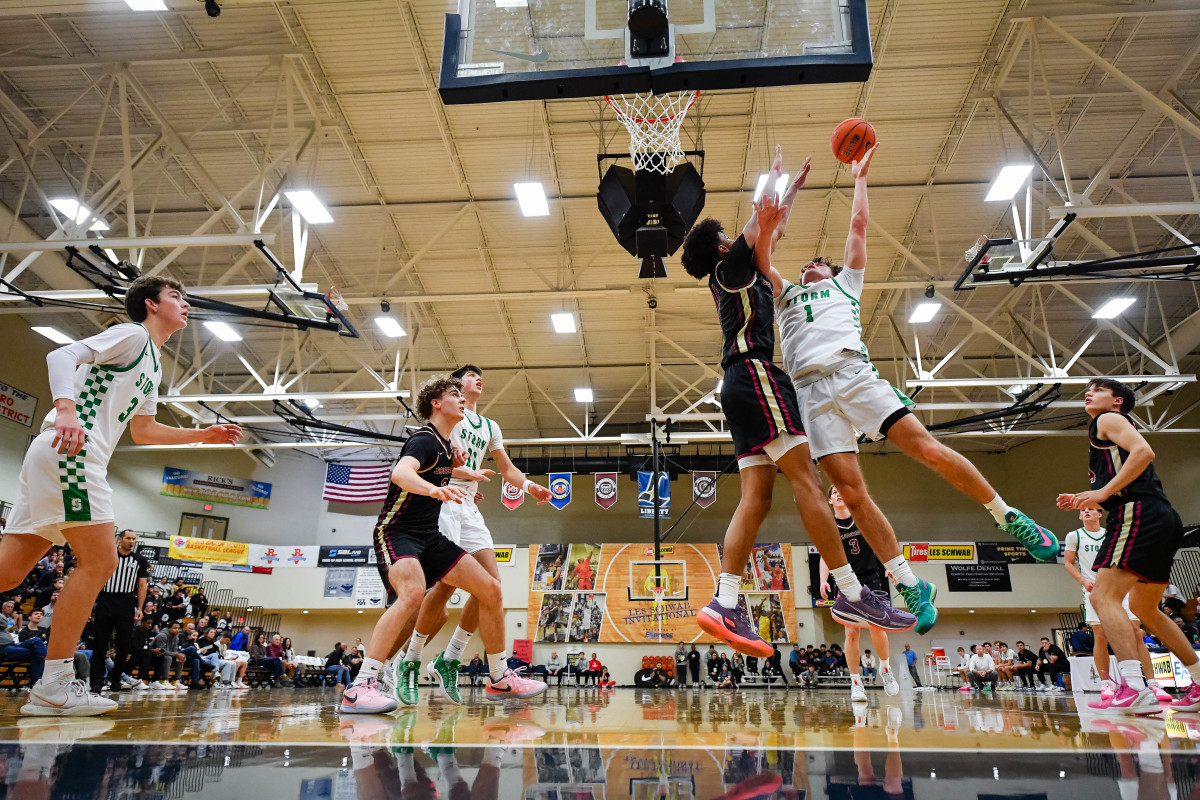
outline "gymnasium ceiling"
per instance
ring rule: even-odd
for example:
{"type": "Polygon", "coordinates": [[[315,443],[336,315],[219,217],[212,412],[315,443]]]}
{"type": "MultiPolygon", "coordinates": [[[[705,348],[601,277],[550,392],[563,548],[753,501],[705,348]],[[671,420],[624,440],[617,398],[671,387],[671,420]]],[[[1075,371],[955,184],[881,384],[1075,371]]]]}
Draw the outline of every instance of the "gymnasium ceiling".
{"type": "MultiPolygon", "coordinates": [[[[603,102],[593,99],[445,107],[435,89],[446,0],[223,0],[221,17],[211,20],[198,0],[167,0],[168,12],[134,12],[121,0],[9,0],[0,6],[0,137],[7,139],[0,174],[0,218],[12,243],[82,235],[58,229],[46,199],[85,196],[110,225],[105,237],[152,237],[145,247],[117,247],[119,255],[198,287],[261,285],[273,274],[246,242],[261,232],[289,268],[296,267],[292,210],[285,199],[265,213],[280,189],[313,188],[336,221],[308,228],[301,281],[341,289],[362,338],[242,326],[243,342],[222,343],[197,324],[173,341],[166,394],[261,395],[277,383],[294,395],[323,394],[317,416],[344,424],[398,432],[404,411],[394,399],[332,394],[410,388],[429,374],[472,361],[486,369],[487,412],[501,421],[510,441],[618,445],[622,434],[645,435],[650,411],[694,415],[675,429],[708,448],[722,441],[718,407],[707,400],[718,383],[719,334],[710,296],[671,257],[666,280],[638,281],[637,263],[616,244],[596,208],[597,152],[625,152],[627,137],[603,102]],[[511,187],[518,180],[541,180],[551,201],[548,217],[523,218],[511,187]],[[409,335],[384,339],[370,321],[385,298],[409,335]],[[179,238],[240,234],[237,245],[175,247],[179,238]],[[549,314],[575,313],[578,333],[554,334],[549,314]],[[594,389],[594,404],[573,401],[579,385],[594,389]]],[[[737,229],[747,220],[751,193],[777,142],[791,171],[811,152],[815,165],[775,260],[788,275],[818,252],[840,258],[849,217],[850,175],[829,153],[829,133],[843,117],[866,116],[883,142],[872,167],[868,281],[862,305],[868,344],[883,375],[901,385],[923,372],[985,385],[924,388],[925,422],[943,422],[1012,404],[1008,386],[1054,374],[1189,375],[1196,371],[1200,303],[1193,282],[1080,283],[952,291],[967,249],[979,235],[1013,235],[1009,204],[982,202],[989,184],[1004,163],[1036,161],[1030,228],[1038,235],[1054,224],[1046,209],[1066,202],[1123,208],[1078,221],[1055,250],[1059,258],[1089,258],[1174,246],[1200,235],[1195,172],[1200,166],[1200,6],[1186,0],[1050,4],[997,0],[873,0],[868,8],[876,67],[867,83],[704,93],[684,129],[684,146],[705,150],[706,213],[737,229]],[[1137,303],[1113,324],[1091,320],[1091,311],[1115,294],[1132,294],[1137,303]],[[944,306],[933,322],[911,326],[907,316],[931,284],[944,306]]],[[[998,449],[1079,425],[1080,386],[1068,384],[1055,405],[1025,424],[982,423],[955,438],[956,447],[998,449]]],[[[58,250],[31,258],[27,249],[4,253],[1,273],[24,291],[80,288],[58,250]]],[[[1195,386],[1148,383],[1145,422],[1154,429],[1195,431],[1195,386]]],[[[80,337],[95,333],[111,316],[3,303],[3,310],[80,337]]],[[[208,404],[233,418],[270,428],[271,403],[220,396],[208,404]]],[[[168,406],[180,421],[212,418],[195,402],[168,406]]]]}

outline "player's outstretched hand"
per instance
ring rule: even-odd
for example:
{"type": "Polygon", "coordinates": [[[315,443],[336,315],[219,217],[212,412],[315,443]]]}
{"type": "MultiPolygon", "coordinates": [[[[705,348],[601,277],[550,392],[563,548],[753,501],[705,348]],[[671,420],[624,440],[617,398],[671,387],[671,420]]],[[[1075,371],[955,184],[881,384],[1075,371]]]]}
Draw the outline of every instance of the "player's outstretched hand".
{"type": "Polygon", "coordinates": [[[467,480],[477,481],[490,482],[491,476],[495,474],[495,471],[491,469],[465,469],[465,476],[467,480]]]}
{"type": "Polygon", "coordinates": [[[806,159],[801,169],[793,180],[786,193],[787,195],[792,196],[801,188],[803,187],[811,170],[811,162],[812,158],[810,154],[806,159]]]}
{"type": "Polygon", "coordinates": [[[466,490],[455,486],[447,485],[445,486],[436,487],[430,496],[443,502],[453,502],[461,504],[467,496],[466,490]]]}
{"type": "Polygon", "coordinates": [[[204,429],[204,437],[203,442],[211,444],[237,444],[240,439],[244,436],[244,432],[242,428],[235,424],[217,424],[204,429]]]}
{"type": "Polygon", "coordinates": [[[782,173],[782,145],[776,144],[774,159],[771,166],[771,171],[782,173]]]}
{"type": "Polygon", "coordinates": [[[1056,499],[1056,504],[1060,509],[1069,510],[1078,510],[1089,509],[1102,510],[1100,503],[1107,498],[1101,491],[1088,491],[1075,494],[1059,494],[1056,499]]]}
{"type": "Polygon", "coordinates": [[[531,481],[528,493],[535,497],[539,505],[543,505],[549,503],[552,498],[552,493],[548,488],[532,482],[531,481]]]}
{"type": "Polygon", "coordinates": [[[774,231],[782,221],[787,210],[780,199],[773,194],[764,194],[759,203],[753,203],[757,216],[761,236],[763,232],[769,233],[774,231]]]}
{"type": "Polygon", "coordinates": [[[879,145],[878,140],[873,146],[868,149],[862,158],[852,164],[852,173],[855,179],[860,178],[866,178],[871,160],[879,145]]]}
{"type": "Polygon", "coordinates": [[[66,413],[60,411],[56,414],[55,425],[55,437],[51,445],[58,453],[73,456],[77,455],[86,443],[86,431],[73,410],[66,413]]]}
{"type": "Polygon", "coordinates": [[[456,468],[464,466],[467,458],[467,453],[465,449],[456,445],[452,446],[452,466],[456,468]]]}

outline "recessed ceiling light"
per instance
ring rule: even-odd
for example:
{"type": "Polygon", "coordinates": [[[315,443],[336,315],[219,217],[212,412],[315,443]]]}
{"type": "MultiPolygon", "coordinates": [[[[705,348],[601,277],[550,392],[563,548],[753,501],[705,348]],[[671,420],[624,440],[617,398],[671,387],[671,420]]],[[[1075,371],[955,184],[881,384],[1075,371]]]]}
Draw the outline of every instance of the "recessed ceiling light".
{"type": "Polygon", "coordinates": [[[307,614],[311,613],[307,609],[302,611],[303,614],[307,614]]]}
{"type": "Polygon", "coordinates": [[[164,0],[125,0],[130,9],[136,11],[163,11],[168,10],[164,0]]]}
{"type": "Polygon", "coordinates": [[[310,410],[320,407],[321,403],[319,399],[315,397],[303,397],[300,401],[303,406],[310,410]]]}
{"type": "Polygon", "coordinates": [[[574,395],[576,402],[585,403],[592,403],[594,399],[593,390],[587,387],[574,388],[574,395]]]}
{"type": "Polygon", "coordinates": [[[47,326],[31,326],[32,330],[49,339],[59,344],[69,344],[76,341],[64,333],[53,327],[47,326]]]}
{"type": "Polygon", "coordinates": [[[214,334],[218,338],[223,341],[228,342],[240,341],[244,338],[238,332],[225,322],[219,321],[205,321],[204,326],[214,334]]]}
{"type": "Polygon", "coordinates": [[[334,222],[333,218],[326,207],[321,202],[311,190],[296,190],[284,192],[286,196],[293,206],[309,224],[324,224],[334,222]]]}
{"type": "Polygon", "coordinates": [[[984,202],[1003,201],[1011,200],[1027,179],[1033,170],[1033,165],[1028,164],[1010,165],[1003,168],[991,186],[984,202]]]}
{"type": "Polygon", "coordinates": [[[1110,299],[1094,312],[1091,318],[1098,319],[1112,319],[1118,316],[1130,307],[1136,302],[1135,298],[1129,297],[1120,297],[1110,299]]]}
{"type": "Polygon", "coordinates": [[[560,333],[574,333],[577,329],[575,318],[573,314],[569,313],[555,313],[551,315],[552,322],[555,332],[560,333]]]}
{"type": "MultiPolygon", "coordinates": [[[[767,172],[759,176],[753,198],[754,202],[758,202],[763,195],[769,175],[767,172]]],[[[789,174],[784,172],[776,181],[774,190],[774,194],[780,198],[787,187],[789,174]]]]}
{"type": "Polygon", "coordinates": [[[397,338],[406,336],[406,332],[395,318],[387,315],[379,315],[374,318],[374,322],[383,334],[390,338],[397,338]]]}
{"type": "Polygon", "coordinates": [[[941,304],[936,302],[921,302],[913,310],[908,321],[913,324],[917,324],[926,323],[932,320],[940,310],[941,304]]]}
{"type": "MultiPolygon", "coordinates": [[[[91,210],[72,198],[57,198],[49,201],[52,206],[77,225],[92,216],[91,210]]],[[[95,219],[88,229],[92,231],[104,231],[110,228],[102,219],[95,219]]]]}
{"type": "Polygon", "coordinates": [[[538,216],[545,216],[549,214],[548,204],[543,186],[541,182],[514,183],[514,188],[517,194],[517,198],[523,215],[527,217],[538,216]]]}

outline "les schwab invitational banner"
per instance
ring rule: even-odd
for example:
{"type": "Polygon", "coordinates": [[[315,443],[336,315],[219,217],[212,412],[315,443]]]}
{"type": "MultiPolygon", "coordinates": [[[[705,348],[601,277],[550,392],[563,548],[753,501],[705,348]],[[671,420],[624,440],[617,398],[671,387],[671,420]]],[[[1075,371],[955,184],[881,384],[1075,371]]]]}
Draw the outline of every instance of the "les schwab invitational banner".
{"type": "MultiPolygon", "coordinates": [[[[577,543],[530,546],[530,577],[529,630],[536,642],[710,643],[717,640],[701,632],[696,623],[696,614],[713,596],[720,567],[720,545],[675,544],[662,546],[658,578],[655,574],[653,547],[644,543],[632,544],[577,543]]],[[[787,643],[795,605],[790,569],[791,544],[757,544],[744,570],[739,600],[765,640],[787,643]]]]}

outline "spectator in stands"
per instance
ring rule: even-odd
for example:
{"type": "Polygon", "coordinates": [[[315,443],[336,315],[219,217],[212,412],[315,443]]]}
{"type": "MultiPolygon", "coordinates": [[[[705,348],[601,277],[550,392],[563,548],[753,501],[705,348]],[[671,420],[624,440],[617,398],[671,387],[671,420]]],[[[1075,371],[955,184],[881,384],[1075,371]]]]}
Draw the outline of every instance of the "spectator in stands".
{"type": "MultiPolygon", "coordinates": [[[[126,673],[132,675],[133,671],[137,670],[137,682],[130,687],[141,691],[150,688],[153,682],[151,678],[151,669],[154,656],[152,649],[154,640],[158,633],[154,626],[154,620],[149,616],[143,615],[139,624],[134,627],[130,643],[129,659],[124,668],[126,673]]],[[[163,676],[159,675],[157,679],[161,680],[163,676]]]]}
{"type": "Polygon", "coordinates": [[[34,569],[34,573],[40,578],[44,573],[54,570],[54,563],[52,559],[53,550],[48,550],[41,560],[38,561],[34,569]]]}
{"type": "Polygon", "coordinates": [[[801,681],[802,669],[801,662],[805,651],[802,650],[798,644],[793,644],[791,653],[789,655],[788,665],[795,681],[799,684],[801,681]]]}
{"type": "Polygon", "coordinates": [[[720,667],[720,656],[713,645],[711,645],[706,655],[705,665],[708,678],[715,683],[719,675],[720,667]]]}
{"type": "Polygon", "coordinates": [[[1142,638],[1144,644],[1149,648],[1162,649],[1162,646],[1158,639],[1146,630],[1144,626],[1139,625],[1139,634],[1142,638]]]}
{"type": "Polygon", "coordinates": [[[193,613],[197,617],[207,615],[208,611],[209,603],[204,590],[201,586],[191,596],[190,601],[193,613]]]}
{"type": "MultiPolygon", "coordinates": [[[[45,661],[47,637],[34,625],[31,633],[25,634],[26,629],[22,629],[17,635],[9,631],[0,631],[0,660],[29,663],[29,673],[32,684],[41,678],[45,661]],[[23,633],[23,638],[17,639],[23,633]]],[[[30,614],[31,618],[40,612],[36,610],[30,614]]]]}
{"type": "Polygon", "coordinates": [[[19,614],[15,609],[15,603],[11,599],[3,603],[0,607],[0,631],[15,633],[20,626],[19,619],[19,614]]]}
{"type": "Polygon", "coordinates": [[[231,636],[227,631],[218,636],[217,645],[220,658],[219,665],[220,688],[241,690],[250,688],[244,679],[248,665],[247,661],[234,658],[228,655],[231,636]]]}
{"type": "Polygon", "coordinates": [[[1005,642],[999,642],[997,646],[997,650],[993,657],[1001,684],[1002,690],[1006,690],[1005,687],[1016,689],[1014,681],[1015,673],[1013,666],[1013,652],[1010,650],[1005,642]]]}
{"type": "Polygon", "coordinates": [[[347,653],[343,658],[342,664],[349,668],[352,682],[357,676],[363,662],[362,649],[357,645],[351,647],[347,653]]]}
{"type": "MultiPolygon", "coordinates": [[[[221,673],[221,654],[216,628],[207,628],[197,641],[196,648],[200,662],[208,667],[214,674],[214,687],[218,686],[222,681],[219,677],[221,673]]],[[[196,675],[192,679],[196,681],[196,675]]]]}
{"type": "Polygon", "coordinates": [[[283,639],[280,634],[274,634],[271,639],[270,643],[266,645],[266,654],[268,658],[275,658],[279,660],[288,680],[293,679],[295,674],[296,666],[295,662],[287,660],[287,648],[284,646],[283,639]]]}
{"type": "Polygon", "coordinates": [[[601,688],[606,688],[608,689],[615,688],[616,683],[610,675],[607,667],[601,666],[597,676],[598,680],[597,685],[601,688]]]}
{"type": "Polygon", "coordinates": [[[39,626],[49,630],[52,623],[52,619],[60,593],[58,590],[54,590],[50,596],[49,602],[45,606],[41,606],[42,620],[39,626]]]}
{"type": "Polygon", "coordinates": [[[661,688],[667,684],[668,680],[667,676],[660,666],[656,664],[652,669],[650,674],[646,680],[651,688],[661,688]]]}
{"type": "Polygon", "coordinates": [[[60,562],[55,565],[53,569],[41,575],[36,584],[36,590],[41,591],[50,587],[58,580],[64,579],[65,575],[64,563],[60,562]]]}
{"type": "Polygon", "coordinates": [[[846,676],[849,674],[848,663],[845,654],[840,645],[836,644],[831,645],[830,651],[835,660],[834,670],[834,674],[838,676],[846,676]]]}
{"type": "Polygon", "coordinates": [[[674,654],[674,662],[676,682],[676,687],[684,687],[686,680],[688,654],[684,643],[680,642],[674,654]]]}
{"type": "Polygon", "coordinates": [[[726,666],[722,665],[714,678],[716,687],[720,689],[737,689],[731,670],[726,666]]]}
{"type": "Polygon", "coordinates": [[[997,684],[997,673],[994,668],[994,662],[991,655],[987,653],[982,645],[975,645],[973,654],[969,660],[969,675],[971,687],[978,691],[994,692],[997,684]]]}
{"type": "Polygon", "coordinates": [[[1171,620],[1181,629],[1189,643],[1194,645],[1200,638],[1200,631],[1194,623],[1187,622],[1185,618],[1176,614],[1171,620]]]}
{"type": "Polygon", "coordinates": [[[564,664],[562,657],[558,655],[557,651],[553,651],[548,659],[544,668],[547,679],[554,676],[557,680],[557,685],[561,685],[562,675],[564,664]]]}
{"type": "Polygon", "coordinates": [[[216,621],[216,626],[219,630],[224,631],[228,630],[231,631],[234,625],[231,611],[227,611],[216,621]]]}
{"type": "Polygon", "coordinates": [[[1095,644],[1094,637],[1089,627],[1085,622],[1081,622],[1076,631],[1072,633],[1069,642],[1072,655],[1092,655],[1095,644]]]}
{"type": "Polygon", "coordinates": [[[692,644],[688,654],[687,666],[692,686],[698,686],[701,662],[701,657],[695,645],[696,644],[692,644]]]}
{"type": "Polygon", "coordinates": [[[1038,659],[1037,654],[1026,648],[1022,641],[1017,641],[1016,646],[1016,652],[1013,657],[1013,673],[1022,680],[1022,689],[1033,690],[1033,677],[1038,659]]]}
{"type": "Polygon", "coordinates": [[[589,678],[594,684],[598,685],[603,666],[597,657],[597,653],[593,652],[587,664],[587,670],[583,673],[585,686],[589,678]]]}
{"type": "Polygon", "coordinates": [[[42,607],[48,604],[52,595],[56,592],[61,593],[64,586],[64,579],[59,578],[50,585],[40,589],[35,596],[35,607],[42,607]]]}
{"type": "MultiPolygon", "coordinates": [[[[1047,638],[1043,637],[1041,641],[1041,648],[1038,653],[1037,669],[1039,676],[1049,676],[1053,682],[1053,686],[1048,688],[1049,691],[1065,691],[1063,675],[1069,672],[1069,660],[1061,648],[1054,644],[1047,638]]],[[[1044,686],[1044,678],[1040,678],[1044,686]]]]}
{"type": "MultiPolygon", "coordinates": [[[[486,667],[478,651],[467,665],[467,672],[471,686],[476,686],[476,680],[486,673],[486,667]]],[[[562,674],[567,670],[565,668],[558,673],[558,685],[561,685],[562,674]]]]}
{"type": "Polygon", "coordinates": [[[960,691],[970,691],[969,670],[970,672],[969,658],[964,647],[957,647],[958,663],[956,670],[960,676],[961,682],[960,691]]]}
{"type": "Polygon", "coordinates": [[[335,645],[333,650],[326,656],[325,663],[325,671],[332,671],[336,673],[336,683],[343,686],[349,686],[350,682],[350,671],[348,667],[342,663],[346,654],[347,644],[339,641],[335,645]]]}
{"type": "Polygon", "coordinates": [[[913,681],[915,687],[920,687],[922,686],[916,665],[917,659],[917,653],[911,649],[910,645],[906,643],[904,647],[903,655],[905,659],[908,671],[913,681]]]}
{"type": "Polygon", "coordinates": [[[168,596],[162,607],[163,613],[167,615],[167,621],[182,620],[183,617],[187,615],[187,603],[182,590],[179,590],[168,596]]]}
{"type": "Polygon", "coordinates": [[[860,661],[863,679],[870,678],[872,685],[877,681],[879,659],[873,654],[871,650],[866,649],[860,661]]]}
{"type": "Polygon", "coordinates": [[[232,649],[239,651],[248,651],[251,644],[251,628],[245,625],[240,631],[232,637],[232,649]]]}
{"type": "Polygon", "coordinates": [[[782,655],[777,646],[773,644],[773,652],[771,656],[767,657],[762,670],[762,674],[765,678],[768,676],[777,676],[785,687],[789,685],[782,669],[782,655]]]}
{"type": "Polygon", "coordinates": [[[280,657],[268,655],[268,652],[265,633],[260,632],[255,637],[249,653],[250,667],[267,669],[271,672],[273,682],[286,686],[292,685],[284,677],[284,667],[280,657]]]}
{"type": "Polygon", "coordinates": [[[746,666],[741,653],[735,652],[730,662],[730,669],[733,674],[735,682],[740,685],[746,673],[746,666]]]}
{"type": "Polygon", "coordinates": [[[155,637],[151,644],[150,651],[153,658],[157,659],[155,673],[158,680],[150,686],[160,691],[167,691],[185,688],[181,680],[183,668],[187,659],[181,652],[181,625],[176,621],[171,623],[155,637]]]}

